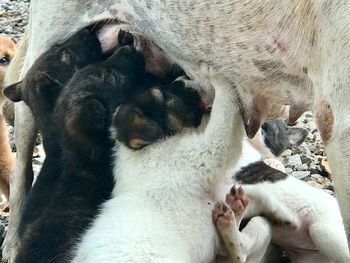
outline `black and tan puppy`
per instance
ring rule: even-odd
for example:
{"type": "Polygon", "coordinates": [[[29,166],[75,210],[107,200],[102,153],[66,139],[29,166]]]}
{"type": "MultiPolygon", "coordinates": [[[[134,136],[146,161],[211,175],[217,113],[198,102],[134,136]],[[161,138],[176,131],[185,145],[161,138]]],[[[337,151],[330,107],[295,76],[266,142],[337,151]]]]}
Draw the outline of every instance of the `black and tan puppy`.
{"type": "Polygon", "coordinates": [[[118,130],[116,138],[130,148],[136,150],[148,145],[156,141],[180,132],[186,128],[199,127],[202,117],[208,110],[197,91],[190,87],[186,87],[181,78],[177,78],[171,83],[167,85],[156,85],[138,94],[134,94],[127,102],[119,107],[116,113],[113,123],[118,130]]]}
{"type": "Polygon", "coordinates": [[[4,95],[14,102],[23,101],[29,106],[40,131],[43,137],[43,143],[46,155],[44,163],[35,185],[31,190],[28,197],[25,201],[25,206],[20,223],[19,231],[19,235],[22,236],[27,225],[33,221],[42,213],[41,209],[43,200],[48,203],[51,199],[57,182],[61,174],[61,150],[59,140],[59,135],[60,125],[56,125],[53,119],[52,112],[57,97],[64,86],[78,69],[101,59],[101,49],[100,44],[95,34],[88,29],[83,29],[72,36],[63,42],[54,46],[49,50],[40,56],[21,82],[9,86],[4,89],[4,95]]]}

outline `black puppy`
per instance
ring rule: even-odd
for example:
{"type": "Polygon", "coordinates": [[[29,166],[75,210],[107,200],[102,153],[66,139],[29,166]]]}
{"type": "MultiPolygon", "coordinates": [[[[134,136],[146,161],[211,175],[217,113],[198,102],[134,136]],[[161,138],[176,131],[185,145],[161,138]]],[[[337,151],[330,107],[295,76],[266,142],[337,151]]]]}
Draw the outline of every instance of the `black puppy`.
{"type": "MultiPolygon", "coordinates": [[[[60,125],[56,125],[53,119],[52,112],[57,98],[60,92],[76,71],[90,64],[101,60],[102,57],[100,44],[94,32],[86,28],[79,31],[66,40],[59,44],[54,45],[51,49],[41,55],[31,67],[23,80],[4,89],[4,94],[11,100],[15,102],[23,101],[30,107],[37,125],[43,137],[43,144],[46,155],[41,171],[35,184],[29,193],[28,197],[25,201],[25,205],[18,232],[21,237],[24,233],[26,226],[36,219],[42,212],[43,202],[48,203],[51,199],[58,180],[61,174],[61,149],[58,137],[59,135],[60,125]]],[[[32,187],[29,184],[27,188],[32,187]]]]}

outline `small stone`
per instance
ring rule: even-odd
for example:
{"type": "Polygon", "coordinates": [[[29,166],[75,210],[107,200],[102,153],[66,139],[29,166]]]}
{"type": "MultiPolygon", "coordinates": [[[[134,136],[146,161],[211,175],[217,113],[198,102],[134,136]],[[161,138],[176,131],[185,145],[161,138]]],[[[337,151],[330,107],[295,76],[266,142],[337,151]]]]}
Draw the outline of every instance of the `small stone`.
{"type": "Polygon", "coordinates": [[[311,174],[311,178],[318,182],[318,183],[322,183],[324,181],[324,177],[322,175],[318,174],[311,174]]]}
{"type": "Polygon", "coordinates": [[[288,149],[284,151],[282,155],[283,157],[287,157],[292,155],[293,153],[291,149],[288,149]]]}
{"type": "Polygon", "coordinates": [[[293,155],[288,158],[288,162],[287,162],[289,165],[294,167],[302,165],[302,163],[301,159],[299,155],[293,155]]]}
{"type": "Polygon", "coordinates": [[[312,157],[310,157],[307,155],[304,154],[300,156],[300,158],[303,164],[305,164],[309,165],[314,161],[312,157]]]}
{"type": "Polygon", "coordinates": [[[305,179],[310,175],[310,171],[294,171],[293,173],[292,171],[292,176],[296,177],[298,179],[305,179]]]}
{"type": "Polygon", "coordinates": [[[291,175],[293,173],[293,169],[289,168],[285,168],[285,173],[289,175],[291,175]]]}
{"type": "Polygon", "coordinates": [[[303,164],[298,166],[297,167],[296,165],[295,170],[300,171],[305,171],[309,170],[309,168],[307,164],[303,164]]]}

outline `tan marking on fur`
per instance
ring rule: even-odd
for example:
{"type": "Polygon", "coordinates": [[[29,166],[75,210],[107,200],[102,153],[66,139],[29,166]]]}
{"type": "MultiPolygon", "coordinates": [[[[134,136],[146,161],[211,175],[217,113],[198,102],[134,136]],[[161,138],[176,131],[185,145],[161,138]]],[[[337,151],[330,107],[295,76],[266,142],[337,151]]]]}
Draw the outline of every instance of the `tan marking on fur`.
{"type": "Polygon", "coordinates": [[[332,136],[333,131],[334,119],[333,113],[329,103],[324,100],[323,100],[316,104],[315,108],[316,118],[316,122],[322,139],[325,145],[328,143],[332,136]]]}
{"type": "Polygon", "coordinates": [[[140,139],[136,138],[132,139],[131,139],[129,144],[132,149],[139,149],[143,147],[148,144],[148,143],[140,139]]]}
{"type": "Polygon", "coordinates": [[[168,117],[168,119],[169,127],[173,130],[177,132],[182,130],[183,126],[184,126],[181,120],[181,119],[178,118],[172,114],[171,113],[168,117]]]}
{"type": "Polygon", "coordinates": [[[135,127],[142,126],[146,124],[146,120],[143,118],[137,115],[135,115],[133,122],[133,124],[135,127]]]}

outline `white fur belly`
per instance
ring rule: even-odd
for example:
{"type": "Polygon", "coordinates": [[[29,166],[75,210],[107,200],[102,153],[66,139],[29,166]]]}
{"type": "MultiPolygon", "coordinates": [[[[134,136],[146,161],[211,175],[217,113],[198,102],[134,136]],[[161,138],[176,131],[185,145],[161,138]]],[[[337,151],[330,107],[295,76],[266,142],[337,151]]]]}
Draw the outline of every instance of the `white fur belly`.
{"type": "Polygon", "coordinates": [[[211,206],[189,201],[184,206],[179,204],[182,202],[176,202],[171,206],[167,207],[162,204],[153,203],[152,199],[147,198],[141,195],[124,194],[120,195],[105,203],[102,212],[91,228],[87,232],[78,248],[76,257],[74,263],[79,263],[102,262],[100,263],[143,262],[209,262],[213,259],[215,250],[217,243],[217,235],[211,219],[211,206]]]}

